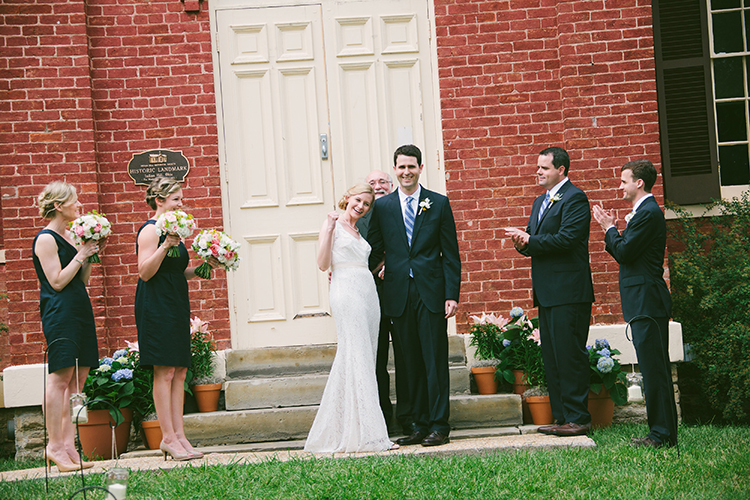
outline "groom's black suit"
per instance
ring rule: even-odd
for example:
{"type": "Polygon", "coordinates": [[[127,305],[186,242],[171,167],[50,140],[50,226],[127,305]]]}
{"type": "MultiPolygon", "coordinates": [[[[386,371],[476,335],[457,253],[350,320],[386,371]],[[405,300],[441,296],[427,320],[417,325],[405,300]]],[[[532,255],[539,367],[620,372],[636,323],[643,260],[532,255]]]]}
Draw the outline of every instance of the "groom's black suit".
{"type": "Polygon", "coordinates": [[[392,318],[395,332],[400,339],[407,369],[415,430],[421,433],[437,431],[447,435],[449,431],[449,388],[447,322],[445,318],[445,300],[458,300],[460,289],[460,260],[454,219],[447,197],[421,187],[419,203],[429,198],[430,208],[424,209],[417,204],[411,247],[407,239],[398,190],[375,201],[367,238],[371,246],[370,267],[374,268],[385,257],[382,309],[384,314],[392,318]]]}
{"type": "Polygon", "coordinates": [[[605,233],[606,251],[612,255],[620,265],[619,286],[624,320],[631,323],[634,344],[640,370],[644,377],[645,395],[650,432],[649,437],[661,443],[673,445],[677,443],[677,417],[668,348],[669,340],[668,328],[671,311],[671,297],[663,276],[663,266],[666,241],[666,225],[663,213],[653,197],[648,197],[641,204],[621,235],[613,226],[605,233]]]}
{"type": "Polygon", "coordinates": [[[559,189],[555,197],[559,199],[550,204],[539,219],[539,212],[546,193],[539,196],[534,202],[526,232],[530,235],[528,246],[519,252],[531,257],[533,298],[535,306],[539,307],[540,332],[545,370],[553,416],[560,423],[574,423],[582,425],[590,423],[590,415],[587,409],[587,397],[589,389],[589,367],[588,356],[585,346],[588,335],[591,307],[594,297],[588,250],[591,214],[587,197],[583,191],[576,187],[568,180],[559,189]]]}

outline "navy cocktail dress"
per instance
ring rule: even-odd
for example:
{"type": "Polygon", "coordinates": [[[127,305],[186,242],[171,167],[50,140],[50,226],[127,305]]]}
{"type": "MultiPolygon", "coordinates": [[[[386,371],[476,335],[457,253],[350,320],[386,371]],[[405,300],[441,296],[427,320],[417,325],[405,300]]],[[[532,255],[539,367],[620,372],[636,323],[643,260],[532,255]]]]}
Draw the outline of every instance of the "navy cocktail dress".
{"type": "Polygon", "coordinates": [[[33,242],[32,251],[33,262],[40,285],[40,310],[43,330],[48,347],[47,361],[49,374],[64,368],[75,366],[77,357],[79,366],[98,367],[98,349],[94,316],[90,300],[85,284],[79,277],[81,271],[59,292],[52,287],[45,274],[35,251],[36,242],[41,234],[51,234],[56,241],[61,269],[69,265],[77,253],[76,248],[61,235],[49,229],[44,229],[38,233],[33,242]]]}
{"type": "MultiPolygon", "coordinates": [[[[179,247],[180,257],[165,257],[156,273],[149,281],[138,280],[135,299],[135,316],[138,335],[141,365],[151,365],[185,367],[190,367],[191,362],[190,343],[190,306],[188,294],[188,284],[184,273],[189,261],[188,251],[181,241],[179,247]]],[[[149,220],[138,230],[138,236],[142,230],[155,230],[155,220],[149,220]]],[[[159,244],[163,243],[166,236],[160,236],[159,244]]],[[[139,249],[136,242],[136,254],[139,249]]]]}

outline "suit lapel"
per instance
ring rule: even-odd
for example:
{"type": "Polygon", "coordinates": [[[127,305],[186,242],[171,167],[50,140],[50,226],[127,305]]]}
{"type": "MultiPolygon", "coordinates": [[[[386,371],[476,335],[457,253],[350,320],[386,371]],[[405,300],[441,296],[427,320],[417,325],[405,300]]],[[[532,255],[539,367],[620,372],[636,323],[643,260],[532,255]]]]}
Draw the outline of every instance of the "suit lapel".
{"type": "Polygon", "coordinates": [[[653,202],[658,208],[658,204],[653,196],[652,196],[647,199],[643,201],[631,219],[626,225],[625,229],[623,230],[623,234],[626,232],[633,222],[633,220],[637,218],[650,209],[649,204],[653,202]]]}
{"type": "MultiPolygon", "coordinates": [[[[565,193],[571,184],[570,179],[562,185],[553,198],[559,197],[559,201],[554,202],[551,200],[541,217],[538,221],[534,234],[538,230],[544,220],[554,207],[557,209],[555,206],[562,203],[565,193]]],[[[544,195],[539,198],[544,199],[544,195]]],[[[539,206],[541,209],[541,202],[539,206]]],[[[538,214],[538,209],[536,213],[538,214]]]]}
{"type": "Polygon", "coordinates": [[[407,249],[409,246],[400,203],[400,198],[398,192],[394,191],[389,197],[388,201],[388,211],[390,212],[392,219],[390,225],[398,235],[399,240],[400,238],[407,249]]]}
{"type": "Polygon", "coordinates": [[[426,217],[426,212],[420,213],[421,209],[420,204],[424,199],[428,197],[428,193],[426,189],[420,186],[420,196],[419,200],[415,209],[415,221],[413,230],[412,235],[412,246],[414,246],[414,242],[417,237],[419,229],[422,224],[422,220],[426,217]]]}

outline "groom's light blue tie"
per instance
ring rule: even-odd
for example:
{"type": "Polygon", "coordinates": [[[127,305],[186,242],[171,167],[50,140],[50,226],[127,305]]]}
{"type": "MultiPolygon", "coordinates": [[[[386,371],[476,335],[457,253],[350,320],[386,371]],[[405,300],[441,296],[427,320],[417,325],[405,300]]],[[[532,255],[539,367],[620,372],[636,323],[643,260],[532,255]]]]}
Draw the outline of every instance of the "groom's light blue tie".
{"type": "Polygon", "coordinates": [[[405,223],[407,238],[409,245],[411,246],[412,237],[415,218],[415,212],[412,206],[413,198],[411,197],[406,197],[405,218],[405,223]]]}
{"type": "Polygon", "coordinates": [[[541,220],[541,218],[544,212],[548,206],[550,201],[550,195],[549,190],[546,194],[545,199],[544,199],[539,211],[538,220],[541,220]]]}

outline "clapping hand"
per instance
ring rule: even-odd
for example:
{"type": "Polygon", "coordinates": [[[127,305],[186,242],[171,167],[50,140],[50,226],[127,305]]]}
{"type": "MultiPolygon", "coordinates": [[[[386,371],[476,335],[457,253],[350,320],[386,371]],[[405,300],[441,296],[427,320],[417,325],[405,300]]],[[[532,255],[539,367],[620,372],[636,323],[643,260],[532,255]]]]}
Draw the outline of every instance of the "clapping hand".
{"type": "Polygon", "coordinates": [[[525,249],[528,245],[530,237],[528,233],[523,230],[516,228],[505,228],[506,235],[512,240],[516,248],[521,250],[525,249]]]}
{"type": "Polygon", "coordinates": [[[594,205],[592,209],[593,215],[596,220],[600,225],[605,232],[610,228],[615,226],[614,222],[615,219],[611,212],[605,211],[601,205],[594,205]]]}

